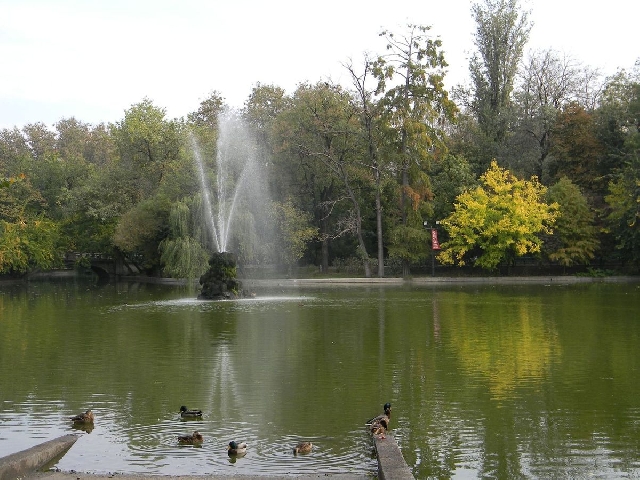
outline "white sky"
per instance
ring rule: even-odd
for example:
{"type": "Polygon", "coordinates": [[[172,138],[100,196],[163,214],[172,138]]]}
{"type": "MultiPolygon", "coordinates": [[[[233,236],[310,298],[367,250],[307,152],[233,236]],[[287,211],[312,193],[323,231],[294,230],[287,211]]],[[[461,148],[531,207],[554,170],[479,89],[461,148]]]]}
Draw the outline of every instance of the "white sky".
{"type": "MultiPolygon", "coordinates": [[[[357,66],[366,52],[384,53],[384,44],[378,33],[384,28],[400,33],[407,22],[432,26],[431,32],[442,39],[446,59],[450,65],[446,83],[449,87],[466,81],[474,28],[468,0],[325,0],[311,2],[300,0],[71,0],[0,0],[0,129],[41,121],[49,126],[63,118],[73,117],[86,123],[115,122],[123,118],[125,110],[148,96],[157,107],[166,108],[168,118],[182,117],[198,109],[199,103],[215,89],[233,106],[241,107],[256,83],[278,85],[291,94],[298,83],[329,79],[346,84],[350,78],[342,65],[351,58],[357,66]]],[[[553,48],[609,75],[621,68],[631,69],[640,54],[637,31],[640,3],[636,0],[610,0],[601,3],[582,0],[520,0],[534,23],[528,48],[553,48]]]]}

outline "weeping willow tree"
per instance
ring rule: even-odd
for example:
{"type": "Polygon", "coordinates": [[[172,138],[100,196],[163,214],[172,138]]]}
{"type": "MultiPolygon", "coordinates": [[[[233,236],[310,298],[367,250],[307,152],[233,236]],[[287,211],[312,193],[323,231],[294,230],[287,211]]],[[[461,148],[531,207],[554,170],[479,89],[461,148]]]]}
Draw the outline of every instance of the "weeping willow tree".
{"type": "Polygon", "coordinates": [[[171,208],[169,219],[170,235],[159,244],[164,273],[174,278],[198,278],[206,271],[209,254],[199,239],[202,233],[199,228],[194,228],[193,211],[198,209],[198,199],[177,201],[171,208]]]}

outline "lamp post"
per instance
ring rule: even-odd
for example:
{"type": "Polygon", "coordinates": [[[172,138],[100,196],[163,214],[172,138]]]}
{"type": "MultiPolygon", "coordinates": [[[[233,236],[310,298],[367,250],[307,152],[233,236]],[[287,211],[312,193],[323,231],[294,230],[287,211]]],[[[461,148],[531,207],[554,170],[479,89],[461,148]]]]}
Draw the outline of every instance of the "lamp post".
{"type": "Polygon", "coordinates": [[[440,223],[440,221],[435,221],[435,225],[429,226],[429,221],[424,221],[423,226],[427,229],[431,231],[431,241],[432,263],[432,276],[435,276],[435,251],[440,249],[437,232],[437,227],[440,223]]]}

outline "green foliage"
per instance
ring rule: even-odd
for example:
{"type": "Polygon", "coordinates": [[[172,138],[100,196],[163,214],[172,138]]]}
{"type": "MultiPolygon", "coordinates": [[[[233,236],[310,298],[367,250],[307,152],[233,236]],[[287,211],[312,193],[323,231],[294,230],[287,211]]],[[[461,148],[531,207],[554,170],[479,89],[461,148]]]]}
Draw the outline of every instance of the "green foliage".
{"type": "Polygon", "coordinates": [[[389,232],[390,239],[389,244],[389,257],[392,259],[399,259],[413,264],[422,261],[430,255],[428,248],[431,237],[429,232],[422,225],[414,226],[395,225],[389,232]]]}
{"type": "Polygon", "coordinates": [[[12,223],[0,220],[0,273],[24,273],[36,269],[46,270],[61,264],[62,253],[59,247],[59,230],[57,225],[51,221],[39,219],[30,219],[12,223]]]}
{"type": "Polygon", "coordinates": [[[593,268],[589,267],[586,273],[577,273],[576,276],[579,277],[584,277],[603,278],[615,275],[615,272],[612,270],[601,269],[593,268]]]}
{"type": "MultiPolygon", "coordinates": [[[[289,200],[296,202],[295,207],[310,213],[325,247],[346,231],[357,234],[358,228],[352,224],[346,229],[340,228],[354,211],[360,208],[362,191],[358,187],[359,182],[368,172],[359,162],[359,120],[349,94],[340,87],[321,82],[314,85],[302,84],[297,88],[288,108],[282,112],[274,123],[274,170],[278,185],[272,191],[283,204],[289,200]]],[[[322,248],[322,269],[329,266],[328,248],[322,248]]]]}
{"type": "Polygon", "coordinates": [[[136,185],[135,200],[140,201],[153,196],[161,182],[165,179],[165,175],[168,163],[179,157],[182,139],[178,122],[165,120],[165,110],[154,106],[150,99],[146,98],[126,111],[124,119],[113,126],[112,130],[120,155],[120,162],[136,185]]]}
{"type": "Polygon", "coordinates": [[[528,12],[521,11],[517,0],[485,0],[481,3],[475,3],[472,7],[472,15],[476,23],[476,30],[474,43],[478,51],[470,60],[470,71],[473,88],[473,99],[471,105],[482,130],[489,139],[499,142],[505,137],[507,130],[507,122],[515,76],[526,44],[528,40],[531,27],[528,17],[528,12]]]}
{"type": "Polygon", "coordinates": [[[269,144],[272,125],[276,118],[291,105],[291,99],[285,95],[285,90],[274,85],[261,85],[259,82],[253,89],[248,99],[245,103],[244,116],[262,138],[261,139],[264,145],[269,144]]]}
{"type": "Polygon", "coordinates": [[[192,220],[192,213],[189,206],[194,202],[178,201],[172,205],[169,215],[169,236],[161,241],[159,245],[160,259],[163,265],[163,271],[168,275],[175,278],[198,278],[206,271],[209,255],[200,241],[193,237],[192,220]]]}
{"type": "Polygon", "coordinates": [[[433,208],[434,209],[433,218],[440,219],[447,217],[453,211],[455,199],[466,190],[477,185],[477,180],[473,173],[470,165],[464,157],[450,154],[446,154],[439,161],[432,163],[431,176],[431,181],[434,193],[433,208]]]}
{"type": "Polygon", "coordinates": [[[219,115],[224,111],[225,105],[225,100],[218,91],[212,91],[209,97],[202,101],[197,111],[189,114],[188,117],[189,122],[194,125],[200,127],[205,127],[209,129],[217,130],[219,115]]]}
{"type": "MultiPolygon", "coordinates": [[[[427,174],[430,162],[434,156],[446,150],[444,125],[453,120],[457,111],[455,104],[450,99],[443,83],[446,65],[441,40],[431,38],[428,33],[431,27],[409,24],[405,32],[399,35],[388,31],[380,33],[387,41],[388,55],[380,57],[375,64],[374,74],[378,81],[377,93],[382,94],[378,106],[381,112],[381,155],[385,155],[390,169],[396,173],[399,186],[399,218],[403,227],[396,230],[397,224],[391,227],[389,250],[396,258],[403,257],[403,275],[408,275],[411,260],[420,257],[419,252],[425,247],[421,242],[420,226],[412,226],[411,218],[417,212],[430,211],[433,207],[424,205],[434,197],[430,179],[427,174]],[[416,242],[410,245],[405,242],[416,242]]],[[[421,224],[420,220],[413,220],[413,224],[421,224]]]]}
{"type": "Polygon", "coordinates": [[[602,192],[606,185],[598,171],[598,164],[603,148],[597,137],[594,116],[588,112],[580,105],[574,103],[567,105],[559,115],[552,131],[554,140],[551,152],[555,161],[549,163],[549,177],[557,181],[561,176],[565,176],[580,187],[589,191],[602,192]]]}
{"type": "Polygon", "coordinates": [[[554,234],[544,246],[550,260],[555,261],[562,265],[567,266],[587,262],[592,259],[599,244],[596,234],[596,229],[593,223],[594,215],[586,199],[578,187],[567,178],[563,177],[547,191],[547,200],[549,204],[558,204],[559,208],[554,227],[554,234]]]}
{"type": "Polygon", "coordinates": [[[0,189],[0,220],[5,220],[12,223],[17,222],[25,218],[29,218],[43,213],[45,206],[45,202],[40,193],[31,183],[29,178],[24,175],[22,175],[16,179],[8,179],[6,188],[0,189]]]}
{"type": "Polygon", "coordinates": [[[442,251],[439,256],[440,261],[445,264],[465,265],[469,262],[476,266],[491,270],[496,268],[503,261],[513,260],[517,256],[539,252],[542,242],[538,235],[542,233],[551,233],[551,227],[557,215],[557,204],[548,205],[543,201],[546,190],[534,176],[528,181],[518,179],[504,169],[500,169],[495,161],[481,178],[482,185],[458,196],[454,212],[440,223],[447,229],[450,240],[442,244],[442,251]]]}
{"type": "MultiPolygon", "coordinates": [[[[624,259],[636,266],[640,266],[640,141],[635,154],[628,164],[609,184],[609,193],[605,198],[610,207],[610,212],[607,218],[608,223],[617,240],[616,248],[622,254],[624,259]]],[[[640,139],[640,134],[636,134],[637,139],[640,139]]]]}
{"type": "Polygon", "coordinates": [[[161,253],[161,260],[164,265],[163,270],[168,276],[175,278],[185,278],[190,279],[200,277],[206,270],[206,263],[209,255],[199,242],[191,237],[180,237],[173,239],[165,238],[158,247],[161,253]]]}
{"type": "Polygon", "coordinates": [[[0,177],[0,188],[8,188],[15,183],[23,180],[27,177],[23,174],[19,175],[21,176],[15,177],[0,177]]]}
{"type": "MultiPolygon", "coordinates": [[[[598,104],[593,94],[596,75],[551,50],[534,54],[519,76],[522,82],[514,92],[515,67],[530,32],[529,14],[520,9],[518,0],[480,0],[472,6],[478,52],[470,64],[472,88],[461,96],[468,110],[460,116],[443,85],[446,63],[440,40],[429,36],[429,27],[410,25],[402,32],[383,31],[387,54],[366,59],[362,74],[349,65],[354,91],[326,82],[300,84],[291,97],[280,86],[256,84],[239,115],[252,126],[250,151],[270,173],[251,186],[249,195],[239,196],[229,248],[243,263],[268,263],[277,250],[280,262],[291,266],[301,260],[320,263],[325,273],[333,258],[355,258],[364,263],[366,273],[376,239],[379,265],[390,259],[402,263],[403,271],[429,254],[429,236],[421,221],[448,218],[442,261],[453,263],[472,263],[489,269],[525,253],[538,252],[544,240],[546,258],[564,265],[587,262],[594,256],[640,266],[640,172],[640,63],[632,74],[622,71],[608,80],[598,104]],[[559,181],[548,192],[549,207],[542,204],[543,189],[537,181],[520,182],[533,172],[546,182],[559,181]],[[264,186],[277,201],[270,216],[271,204],[261,200],[264,186]],[[487,166],[494,157],[514,174],[487,166]],[[376,84],[366,89],[366,76],[376,84]],[[274,243],[270,229],[279,229],[274,243]],[[475,177],[484,173],[480,188],[475,177]],[[548,232],[556,216],[553,236],[548,232]]],[[[125,111],[123,119],[115,124],[91,126],[71,118],[59,120],[50,130],[43,122],[0,131],[0,213],[3,269],[16,272],[53,265],[59,248],[81,252],[128,253],[151,272],[184,277],[197,276],[211,247],[189,133],[200,143],[210,184],[215,184],[219,113],[228,111],[223,98],[214,90],[187,119],[166,119],[166,112],[146,98],[125,111]]],[[[242,158],[246,150],[232,147],[242,158]]]]}
{"type": "Polygon", "coordinates": [[[149,272],[155,272],[160,268],[159,247],[160,242],[166,237],[169,212],[170,209],[165,199],[155,197],[140,203],[120,217],[113,235],[113,243],[120,251],[131,256],[136,255],[140,260],[140,265],[149,272]]]}
{"type": "Polygon", "coordinates": [[[278,236],[276,253],[280,262],[290,268],[302,257],[308,243],[317,237],[319,228],[310,226],[311,219],[310,215],[300,210],[294,206],[290,199],[284,202],[274,202],[272,213],[278,236]]]}
{"type": "Polygon", "coordinates": [[[125,213],[120,219],[115,231],[113,240],[116,247],[125,252],[133,252],[151,239],[156,237],[159,231],[163,229],[166,224],[167,219],[165,213],[159,210],[159,205],[153,201],[149,200],[139,204],[134,208],[125,213]]]}
{"type": "Polygon", "coordinates": [[[378,106],[383,121],[381,125],[386,133],[386,144],[385,153],[389,155],[393,152],[400,155],[399,162],[405,171],[412,162],[424,166],[432,156],[434,149],[441,150],[445,148],[443,123],[453,119],[457,109],[444,87],[443,81],[447,65],[440,40],[431,38],[428,33],[431,27],[410,24],[400,36],[387,30],[380,34],[386,38],[389,55],[378,58],[373,72],[378,81],[377,93],[382,95],[378,106]]]}

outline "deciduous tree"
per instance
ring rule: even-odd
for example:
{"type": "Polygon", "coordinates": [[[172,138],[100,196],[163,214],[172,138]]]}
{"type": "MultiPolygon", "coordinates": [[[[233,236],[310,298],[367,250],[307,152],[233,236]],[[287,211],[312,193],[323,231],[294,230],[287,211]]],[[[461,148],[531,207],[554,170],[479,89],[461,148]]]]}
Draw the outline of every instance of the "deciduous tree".
{"type": "Polygon", "coordinates": [[[362,160],[363,165],[370,171],[373,182],[373,188],[375,200],[378,271],[378,277],[384,277],[384,247],[382,190],[389,176],[389,170],[384,160],[385,156],[380,154],[383,142],[383,131],[388,128],[381,116],[381,103],[376,97],[375,89],[369,85],[371,78],[375,79],[374,74],[380,63],[371,60],[365,55],[363,68],[361,72],[356,71],[356,67],[351,63],[344,65],[351,75],[352,83],[355,89],[354,100],[362,128],[360,134],[365,153],[362,160]]]}
{"type": "Polygon", "coordinates": [[[314,203],[315,217],[318,223],[323,244],[323,267],[328,264],[328,248],[329,240],[345,233],[352,233],[357,241],[358,257],[362,259],[366,276],[370,276],[370,265],[362,228],[362,196],[359,191],[360,177],[367,174],[359,161],[359,123],[350,94],[339,87],[321,81],[315,85],[300,85],[293,96],[291,107],[278,117],[279,150],[299,162],[295,167],[299,179],[303,181],[314,203]],[[334,207],[339,204],[348,209],[330,226],[329,221],[337,211],[334,207]]]}
{"type": "MultiPolygon", "coordinates": [[[[572,103],[580,105],[587,111],[593,111],[601,89],[600,77],[598,71],[583,66],[569,56],[552,49],[531,52],[520,72],[514,95],[517,119],[514,127],[514,139],[508,143],[512,152],[514,142],[532,141],[536,149],[530,153],[531,162],[518,166],[522,170],[543,180],[545,162],[551,150],[552,135],[558,116],[564,107],[572,103]]],[[[513,159],[526,157],[520,153],[513,159]]]]}
{"type": "Polygon", "coordinates": [[[549,162],[549,178],[557,182],[564,175],[584,190],[592,202],[595,193],[606,191],[606,180],[598,173],[598,163],[603,151],[603,147],[598,138],[594,116],[577,103],[571,103],[562,110],[552,131],[553,143],[551,150],[554,159],[549,162]]]}
{"type": "Polygon", "coordinates": [[[290,274],[292,268],[302,257],[309,241],[313,240],[318,235],[318,228],[311,225],[311,216],[295,207],[290,199],[283,202],[273,202],[272,217],[276,227],[276,233],[278,237],[277,243],[278,247],[275,251],[281,264],[286,265],[290,274]]]}
{"type": "Polygon", "coordinates": [[[599,244],[596,229],[594,225],[594,214],[578,186],[573,183],[567,178],[563,177],[547,190],[547,200],[549,204],[558,203],[558,214],[555,222],[553,235],[548,237],[545,242],[545,252],[550,260],[556,261],[561,265],[568,266],[587,262],[594,258],[595,252],[599,244]]]}
{"type": "Polygon", "coordinates": [[[49,269],[61,262],[61,254],[59,234],[59,226],[54,222],[48,220],[44,214],[44,201],[39,193],[30,183],[28,177],[8,178],[0,189],[0,273],[23,273],[37,268],[42,269],[49,269]]]}
{"type": "Polygon", "coordinates": [[[454,212],[440,223],[447,229],[449,240],[441,245],[443,249],[439,256],[441,263],[462,265],[469,264],[491,270],[496,268],[501,262],[512,261],[518,256],[539,252],[542,244],[540,235],[552,232],[551,227],[557,215],[557,204],[546,205],[544,197],[547,189],[533,176],[530,181],[517,179],[507,170],[499,168],[495,160],[481,178],[481,185],[458,196],[454,212]]]}
{"type": "Polygon", "coordinates": [[[398,175],[400,199],[399,222],[391,228],[389,250],[390,256],[402,259],[404,276],[408,275],[410,263],[426,256],[427,233],[422,226],[422,215],[430,215],[430,206],[425,202],[433,197],[427,172],[429,162],[436,152],[444,150],[444,124],[453,118],[456,108],[444,87],[443,81],[447,64],[444,57],[441,40],[429,36],[430,27],[409,24],[405,32],[398,34],[385,30],[381,34],[387,41],[387,53],[378,59],[375,72],[378,83],[377,92],[383,95],[379,103],[383,111],[383,119],[388,125],[384,151],[391,168],[398,175]]]}
{"type": "Polygon", "coordinates": [[[618,75],[614,82],[608,86],[605,106],[608,111],[611,135],[617,141],[606,144],[608,153],[614,162],[610,172],[609,192],[605,199],[609,207],[607,223],[616,240],[616,248],[622,261],[636,266],[640,265],[640,59],[636,64],[636,73],[629,75],[618,75]]]}
{"type": "Polygon", "coordinates": [[[497,143],[503,140],[507,130],[511,96],[517,71],[531,28],[528,11],[521,11],[518,0],[485,0],[481,3],[475,3],[472,7],[472,15],[476,23],[474,42],[478,52],[470,60],[470,70],[472,85],[472,109],[485,135],[497,143]]]}

